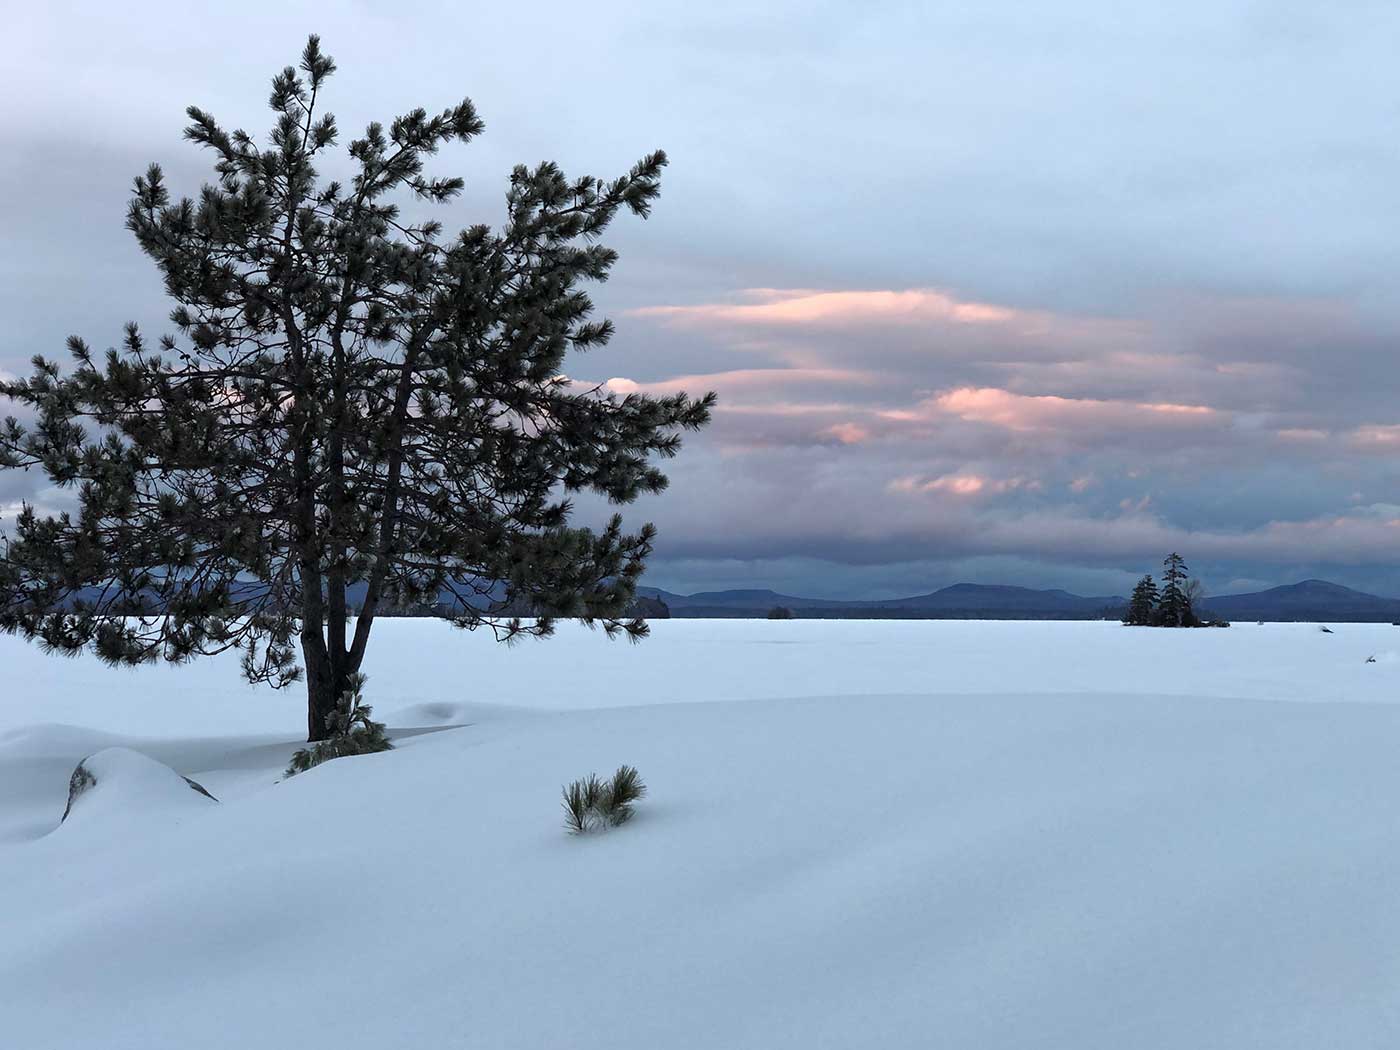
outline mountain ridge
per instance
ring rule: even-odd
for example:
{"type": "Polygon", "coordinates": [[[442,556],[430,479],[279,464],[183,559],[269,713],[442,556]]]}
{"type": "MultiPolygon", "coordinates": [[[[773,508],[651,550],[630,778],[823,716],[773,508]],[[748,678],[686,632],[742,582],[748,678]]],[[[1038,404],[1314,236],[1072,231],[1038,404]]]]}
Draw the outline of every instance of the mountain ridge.
{"type": "MultiPolygon", "coordinates": [[[[801,617],[852,618],[987,618],[1116,619],[1128,602],[1125,596],[1082,596],[1060,589],[1037,589],[1008,585],[957,583],[931,592],[899,598],[850,600],[807,598],[760,588],[744,588],[683,594],[641,585],[637,594],[664,600],[674,617],[742,617],[784,606],[801,617]]],[[[1287,621],[1400,622],[1400,599],[1382,597],[1323,580],[1311,579],[1254,592],[1207,597],[1200,602],[1202,614],[1226,619],[1287,621]]]]}

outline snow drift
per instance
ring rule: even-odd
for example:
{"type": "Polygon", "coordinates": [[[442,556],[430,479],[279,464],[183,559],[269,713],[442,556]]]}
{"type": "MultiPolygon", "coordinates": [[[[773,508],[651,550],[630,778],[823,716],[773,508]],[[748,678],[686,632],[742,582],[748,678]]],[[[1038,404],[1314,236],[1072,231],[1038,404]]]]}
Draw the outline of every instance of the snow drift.
{"type": "Polygon", "coordinates": [[[149,757],[129,748],[111,746],[84,758],[75,768],[69,780],[68,800],[60,822],[65,823],[75,816],[79,822],[112,819],[148,821],[162,814],[178,814],[217,801],[203,786],[149,757]]]}

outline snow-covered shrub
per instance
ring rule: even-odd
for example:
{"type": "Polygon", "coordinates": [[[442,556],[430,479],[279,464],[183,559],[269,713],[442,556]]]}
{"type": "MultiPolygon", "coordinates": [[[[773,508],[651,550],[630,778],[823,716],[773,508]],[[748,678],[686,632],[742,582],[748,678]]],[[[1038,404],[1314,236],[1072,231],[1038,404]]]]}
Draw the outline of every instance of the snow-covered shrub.
{"type": "Polygon", "coordinates": [[[357,673],[350,676],[350,686],[342,695],[335,708],[327,717],[328,737],[296,752],[286,772],[289,777],[335,758],[379,752],[393,749],[384,725],[371,719],[372,708],[363,702],[362,691],[365,680],[364,674],[357,673]]]}
{"type": "Polygon", "coordinates": [[[566,828],[576,834],[618,826],[629,821],[633,814],[632,804],[644,796],[647,790],[635,767],[621,766],[610,780],[601,780],[595,773],[573,782],[563,789],[563,805],[566,812],[566,828]]]}

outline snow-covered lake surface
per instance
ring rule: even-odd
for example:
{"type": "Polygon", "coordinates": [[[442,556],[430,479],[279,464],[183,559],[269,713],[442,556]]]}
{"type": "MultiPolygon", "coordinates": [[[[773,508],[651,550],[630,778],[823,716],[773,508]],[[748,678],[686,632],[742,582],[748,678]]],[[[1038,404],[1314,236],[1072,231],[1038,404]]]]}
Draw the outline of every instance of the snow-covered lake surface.
{"type": "Polygon", "coordinates": [[[279,784],[304,724],[303,696],[242,686],[231,661],[127,671],[49,656],[12,638],[0,638],[0,1045],[19,1048],[561,1048],[1066,1048],[1070,1050],[1400,1047],[1400,626],[1237,625],[1227,630],[1153,631],[1103,623],[662,621],[639,647],[567,626],[556,639],[508,648],[431,623],[377,624],[366,695],[395,731],[395,752],[334,762],[279,784]],[[651,789],[630,825],[578,839],[562,830],[561,782],[634,763],[651,789]],[[59,826],[76,761],[115,744],[142,752],[206,786],[217,806],[132,755],[103,767],[132,771],[126,794],[84,796],[59,826]]]}

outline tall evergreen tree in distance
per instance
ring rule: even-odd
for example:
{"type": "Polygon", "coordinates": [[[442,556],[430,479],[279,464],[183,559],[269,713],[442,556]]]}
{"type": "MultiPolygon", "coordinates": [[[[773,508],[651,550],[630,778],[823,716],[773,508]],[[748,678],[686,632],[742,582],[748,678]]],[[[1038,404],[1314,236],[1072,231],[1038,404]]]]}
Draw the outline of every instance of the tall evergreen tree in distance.
{"type": "Polygon", "coordinates": [[[435,606],[444,593],[455,599],[446,617],[466,629],[485,625],[504,638],[549,634],[555,616],[575,617],[638,638],[647,627],[626,614],[654,539],[651,525],[628,535],[616,516],[598,533],[571,525],[569,493],[587,490],[622,505],[667,484],[653,460],[677,453],[681,431],[705,425],[714,397],[620,395],[576,384],[562,374],[565,354],[607,344],[613,325],[593,318],[586,283],[606,279],[617,255],[597,241],[620,210],[645,218],[658,195],[664,153],[650,153],[619,178],[568,178],[551,162],[510,173],[504,226],[473,225],[452,236],[419,212],[457,196],[463,180],[425,175],[423,165],[447,143],[472,141],[484,128],[470,100],[433,115],[419,108],[350,142],[348,181],[321,181],[316,167],[339,139],[335,119],[321,107],[334,64],[312,36],[299,61],[273,78],[270,104],[276,116],[268,147],[191,106],[185,138],[213,152],[216,179],[194,199],[172,199],[158,165],[136,180],[126,224],[164,276],[174,330],[153,346],[131,325],[121,348],[99,355],[74,336],[70,371],[37,356],[32,377],[0,385],[31,417],[0,427],[0,466],[42,469],[56,486],[76,491],[77,510],[46,518],[25,506],[0,556],[0,627],[65,653],[90,649],[109,663],[132,664],[241,650],[245,677],[283,687],[306,677],[309,739],[318,741],[361,668],[377,614],[396,606],[435,606]],[[491,607],[532,610],[525,619],[489,617],[491,607]],[[364,594],[351,632],[351,588],[364,594]],[[411,217],[399,208],[404,198],[419,201],[411,217]]]}
{"type": "Polygon", "coordinates": [[[1122,621],[1125,625],[1150,626],[1156,622],[1158,594],[1156,582],[1151,575],[1147,573],[1135,586],[1130,598],[1127,610],[1122,621]]]}
{"type": "Polygon", "coordinates": [[[1161,626],[1178,627],[1198,626],[1198,621],[1193,612],[1189,588],[1189,571],[1180,555],[1174,551],[1163,562],[1163,581],[1157,611],[1157,621],[1161,626]]]}

